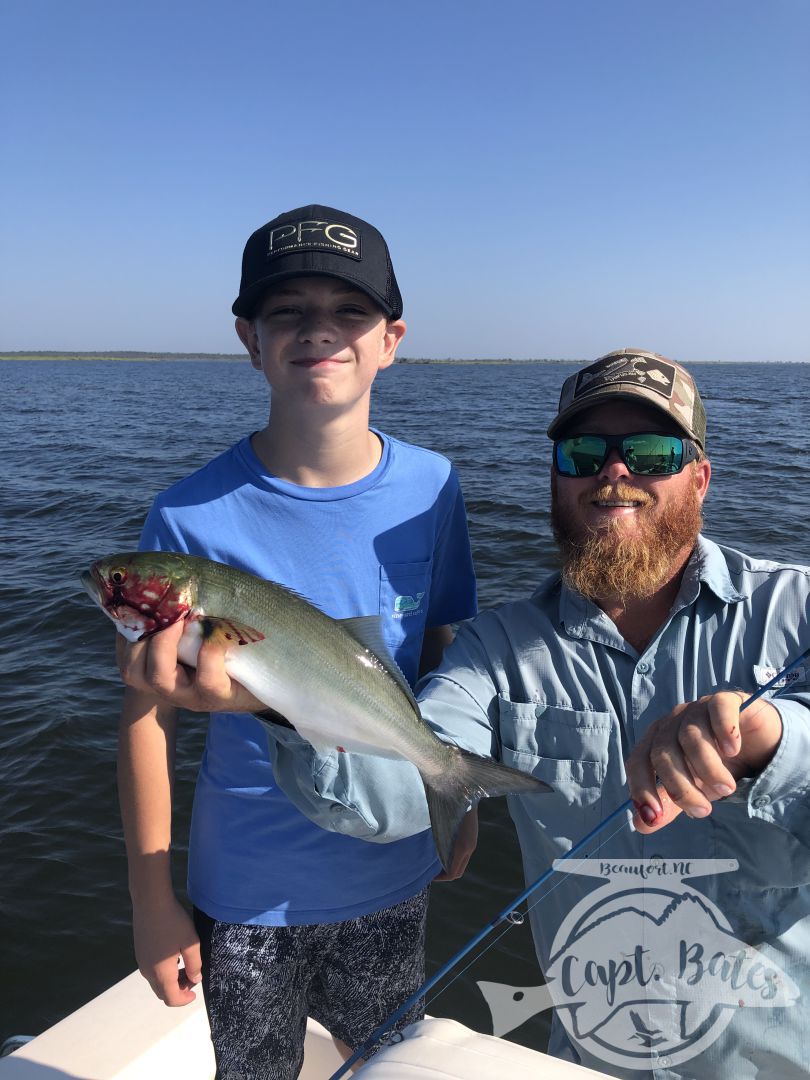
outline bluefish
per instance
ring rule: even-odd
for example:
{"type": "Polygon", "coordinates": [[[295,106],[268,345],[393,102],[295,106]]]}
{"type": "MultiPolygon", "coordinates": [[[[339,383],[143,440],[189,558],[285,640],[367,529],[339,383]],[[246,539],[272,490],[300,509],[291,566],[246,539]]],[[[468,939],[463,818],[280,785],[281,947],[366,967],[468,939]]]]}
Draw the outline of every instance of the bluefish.
{"type": "Polygon", "coordinates": [[[288,723],[318,750],[341,750],[409,760],[417,767],[424,785],[435,844],[443,867],[449,867],[456,830],[468,807],[485,797],[514,793],[535,794],[552,790],[546,783],[528,774],[440,741],[422,718],[412,691],[383,644],[378,616],[336,621],[292,591],[280,585],[217,562],[178,552],[119,553],[99,560],[80,576],[84,588],[128,640],[139,641],[182,619],[186,623],[177,652],[181,662],[193,667],[202,641],[210,638],[225,645],[225,668],[231,676],[288,723]]]}

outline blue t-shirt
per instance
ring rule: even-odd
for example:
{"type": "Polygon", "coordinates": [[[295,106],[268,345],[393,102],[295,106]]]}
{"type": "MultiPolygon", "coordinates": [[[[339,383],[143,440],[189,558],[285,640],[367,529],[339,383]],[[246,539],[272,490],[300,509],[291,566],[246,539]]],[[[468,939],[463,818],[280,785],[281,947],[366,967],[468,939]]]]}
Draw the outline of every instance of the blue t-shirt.
{"type": "MultiPolygon", "coordinates": [[[[475,587],[465,510],[456,474],[445,457],[380,434],[384,446],[380,463],[369,475],[352,484],[334,488],[307,488],[270,476],[245,439],[157,497],[145,523],[140,544],[142,550],[176,550],[223,562],[294,589],[335,619],[380,614],[387,646],[410,682],[415,683],[424,630],[464,619],[475,614],[475,587]]],[[[293,805],[274,780],[265,726],[251,715],[212,714],[195,794],[189,853],[189,895],[196,906],[221,921],[278,925],[330,922],[353,918],[397,903],[417,893],[440,869],[429,830],[385,846],[327,831],[314,824],[293,805]]]]}

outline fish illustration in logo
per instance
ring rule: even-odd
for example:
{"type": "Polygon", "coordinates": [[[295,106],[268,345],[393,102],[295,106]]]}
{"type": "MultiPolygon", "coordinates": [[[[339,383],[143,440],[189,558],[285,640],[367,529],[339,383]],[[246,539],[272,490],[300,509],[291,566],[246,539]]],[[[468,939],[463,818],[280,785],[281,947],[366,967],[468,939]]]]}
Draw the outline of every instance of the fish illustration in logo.
{"type": "Polygon", "coordinates": [[[488,1005],[492,1018],[493,1034],[498,1037],[502,1037],[517,1028],[537,1014],[553,1007],[554,1003],[549,987],[545,984],[532,987],[519,987],[483,980],[476,983],[488,1005]]]}
{"type": "Polygon", "coordinates": [[[645,374],[651,379],[664,385],[668,385],[670,380],[664,373],[657,369],[649,366],[645,374]]]}

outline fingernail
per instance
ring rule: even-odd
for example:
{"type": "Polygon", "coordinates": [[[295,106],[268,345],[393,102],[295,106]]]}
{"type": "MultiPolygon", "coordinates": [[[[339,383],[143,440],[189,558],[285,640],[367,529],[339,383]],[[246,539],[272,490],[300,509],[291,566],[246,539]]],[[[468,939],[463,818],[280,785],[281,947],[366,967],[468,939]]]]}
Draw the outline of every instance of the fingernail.
{"type": "Polygon", "coordinates": [[[692,806],[687,809],[687,811],[692,818],[704,818],[710,813],[710,809],[704,806],[692,806]]]}
{"type": "Polygon", "coordinates": [[[714,785],[714,790],[722,797],[727,797],[733,793],[733,788],[723,783],[714,785]]]}
{"type": "Polygon", "coordinates": [[[658,815],[652,807],[646,804],[640,804],[636,803],[636,808],[639,815],[645,824],[649,826],[655,822],[658,815]]]}
{"type": "Polygon", "coordinates": [[[723,749],[724,753],[728,756],[736,756],[738,749],[735,741],[730,740],[726,740],[723,744],[723,749]]]}

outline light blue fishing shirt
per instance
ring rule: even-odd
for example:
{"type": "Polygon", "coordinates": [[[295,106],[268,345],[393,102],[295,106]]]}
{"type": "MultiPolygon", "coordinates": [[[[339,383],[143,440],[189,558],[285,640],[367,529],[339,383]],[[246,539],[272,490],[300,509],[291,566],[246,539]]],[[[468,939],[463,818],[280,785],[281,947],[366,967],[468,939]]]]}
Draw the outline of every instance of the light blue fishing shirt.
{"type": "MultiPolygon", "coordinates": [[[[269,475],[246,438],[156,498],[140,537],[142,550],[172,550],[214,559],[291,588],[336,619],[378,615],[385,643],[411,684],[416,680],[424,630],[474,615],[476,594],[465,511],[457,476],[446,457],[380,434],[384,446],[378,467],[355,483],[334,488],[306,488],[269,475]]],[[[441,868],[428,830],[424,791],[417,771],[410,762],[334,752],[319,755],[292,730],[264,724],[248,714],[214,713],[211,719],[195,792],[189,852],[188,893],[197,907],[224,922],[286,925],[343,921],[387,907],[415,895],[441,868]],[[367,799],[360,808],[342,806],[339,800],[349,779],[361,779],[370,769],[386,799],[367,799]],[[367,843],[361,838],[387,828],[393,816],[421,822],[396,844],[367,843]],[[305,816],[312,801],[318,804],[330,825],[348,835],[323,830],[305,816]]]]}
{"type": "MultiPolygon", "coordinates": [[[[582,854],[595,860],[589,873],[559,873],[530,899],[532,928],[541,966],[565,990],[563,1007],[585,1037],[574,1043],[565,1032],[557,1003],[550,1052],[615,1076],[744,1080],[791,1080],[810,1073],[810,664],[804,663],[773,702],[783,721],[783,736],[774,758],[758,777],[739,782],[735,795],[715,804],[709,818],[691,821],[685,814],[649,838],[632,831],[627,814],[614,821],[582,854]],[[601,899],[588,915],[590,893],[609,886],[624,896],[618,909],[601,899]],[[614,959],[627,983],[608,992],[598,973],[609,972],[608,956],[614,959]],[[651,973],[656,970],[684,975],[665,992],[651,973]],[[734,963],[743,943],[760,951],[734,963]],[[695,860],[718,860],[712,874],[695,860]],[[682,1042],[670,1036],[683,1023],[682,1042]],[[602,968],[587,961],[598,955],[602,968]]],[[[555,793],[508,799],[522,849],[526,879],[531,883],[628,797],[623,761],[650,725],[679,705],[720,689],[754,690],[810,646],[810,569],[758,560],[700,537],[669,618],[640,656],[599,608],[551,576],[530,599],[485,612],[462,628],[437,672],[419,686],[422,713],[442,737],[536,775],[552,785],[555,793]]]]}

